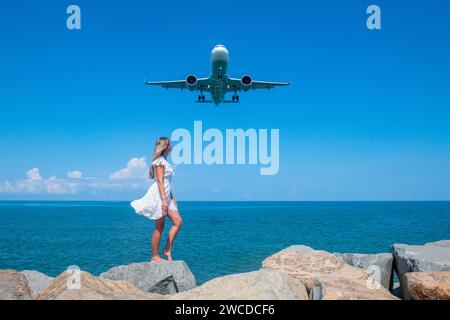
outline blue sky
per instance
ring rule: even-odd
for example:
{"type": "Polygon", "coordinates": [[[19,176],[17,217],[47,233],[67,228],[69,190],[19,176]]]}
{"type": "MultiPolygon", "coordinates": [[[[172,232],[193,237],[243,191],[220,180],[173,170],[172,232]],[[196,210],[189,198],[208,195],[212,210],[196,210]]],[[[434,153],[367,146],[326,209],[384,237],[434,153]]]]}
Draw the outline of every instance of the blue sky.
{"type": "Polygon", "coordinates": [[[174,193],[179,200],[450,200],[450,49],[448,15],[450,4],[442,1],[240,1],[227,5],[213,1],[134,1],[120,2],[76,0],[2,4],[0,12],[0,149],[0,199],[103,199],[130,200],[141,196],[150,182],[144,179],[111,179],[111,174],[125,168],[131,159],[128,170],[120,171],[123,177],[140,175],[150,157],[155,139],[179,128],[193,129],[193,120],[201,120],[205,128],[276,128],[280,130],[280,170],[276,176],[261,176],[257,165],[179,165],[174,178],[174,193]],[[189,73],[207,77],[210,71],[209,56],[211,50],[218,42],[226,45],[230,52],[229,76],[252,75],[254,79],[292,81],[292,87],[241,94],[240,105],[195,105],[196,93],[143,86],[143,80],[183,79],[189,73]],[[382,30],[372,32],[366,28],[366,8],[371,4],[380,5],[382,12],[382,30]],[[82,30],[70,31],[66,28],[66,7],[75,3],[81,7],[82,30]]]}

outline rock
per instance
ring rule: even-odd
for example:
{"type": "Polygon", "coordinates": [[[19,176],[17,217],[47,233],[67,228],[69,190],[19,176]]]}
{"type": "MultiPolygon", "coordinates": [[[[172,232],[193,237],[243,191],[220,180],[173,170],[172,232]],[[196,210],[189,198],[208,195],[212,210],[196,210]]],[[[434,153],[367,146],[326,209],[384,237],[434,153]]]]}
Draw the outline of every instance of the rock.
{"type": "Polygon", "coordinates": [[[304,286],[299,286],[288,276],[272,270],[267,270],[261,269],[261,270],[245,273],[230,275],[213,279],[194,289],[171,296],[170,299],[181,300],[269,300],[308,300],[308,294],[304,286]]]}
{"type": "Polygon", "coordinates": [[[374,284],[364,281],[360,281],[348,279],[331,279],[325,278],[318,280],[319,286],[314,292],[312,299],[317,300],[398,300],[398,298],[390,294],[388,290],[381,286],[380,284],[376,285],[372,288],[369,286],[374,284]]]}
{"type": "Polygon", "coordinates": [[[31,296],[33,299],[36,298],[39,293],[49,285],[49,284],[54,278],[48,276],[44,274],[37,271],[31,270],[25,270],[20,272],[22,274],[26,277],[31,290],[31,296]]]}
{"type": "Polygon", "coordinates": [[[393,256],[391,253],[369,254],[347,253],[335,253],[335,255],[343,259],[344,262],[352,266],[360,268],[371,274],[375,271],[375,274],[373,274],[374,278],[378,280],[385,288],[389,289],[390,285],[393,275],[393,256]]]}
{"type": "Polygon", "coordinates": [[[0,300],[31,300],[31,290],[28,284],[27,279],[24,275],[14,270],[6,269],[8,270],[0,270],[0,300]]]}
{"type": "Polygon", "coordinates": [[[296,252],[303,254],[309,253],[315,251],[317,251],[308,246],[300,245],[293,245],[286,248],[279,252],[293,251],[296,252]]]}
{"type": "Polygon", "coordinates": [[[440,240],[442,241],[433,242],[425,244],[425,246],[434,246],[445,247],[449,247],[450,249],[450,240],[440,240]]]}
{"type": "MultiPolygon", "coordinates": [[[[406,278],[406,274],[409,272],[435,272],[450,271],[450,248],[436,243],[431,243],[423,246],[417,245],[395,244],[391,247],[394,258],[394,266],[400,281],[403,298],[408,300],[412,298],[408,290],[406,278]]],[[[437,242],[442,244],[444,242],[437,242]]]]}
{"type": "Polygon", "coordinates": [[[173,294],[191,289],[196,286],[196,281],[194,276],[184,261],[175,261],[171,262],[157,263],[152,262],[134,263],[129,265],[117,266],[112,268],[106,272],[102,273],[99,277],[115,280],[124,280],[144,291],[161,294],[173,294]]]}
{"type": "Polygon", "coordinates": [[[77,275],[69,271],[65,271],[53,280],[37,297],[38,300],[158,300],[165,299],[165,296],[144,292],[124,281],[117,281],[96,277],[84,271],[80,271],[77,275]]]}
{"type": "MultiPolygon", "coordinates": [[[[349,265],[363,269],[368,273],[372,274],[374,269],[373,268],[374,266],[379,268],[380,274],[380,282],[385,288],[389,289],[390,282],[393,275],[393,257],[391,253],[369,254],[347,253],[335,253],[335,255],[349,265]]],[[[281,252],[292,251],[297,252],[302,254],[306,254],[315,251],[313,248],[307,246],[299,245],[293,245],[281,251],[281,252]]]]}
{"type": "Polygon", "coordinates": [[[406,276],[407,285],[408,289],[411,299],[418,300],[450,300],[450,272],[438,272],[434,273],[418,272],[407,273],[406,276]]]}
{"type": "Polygon", "coordinates": [[[268,269],[279,270],[288,274],[292,277],[303,282],[308,290],[311,290],[317,286],[317,278],[326,276],[330,277],[341,278],[367,279],[367,275],[361,270],[350,266],[333,255],[323,251],[314,251],[304,254],[295,251],[285,250],[275,254],[264,260],[262,264],[263,268],[268,269]]]}
{"type": "Polygon", "coordinates": [[[294,279],[298,285],[305,285],[311,299],[317,300],[340,299],[344,300],[373,299],[384,299],[388,300],[397,298],[391,295],[388,290],[371,280],[364,270],[351,266],[333,254],[323,251],[312,251],[301,249],[300,251],[289,248],[274,254],[263,261],[262,265],[264,269],[277,270],[288,275],[294,279]]]}

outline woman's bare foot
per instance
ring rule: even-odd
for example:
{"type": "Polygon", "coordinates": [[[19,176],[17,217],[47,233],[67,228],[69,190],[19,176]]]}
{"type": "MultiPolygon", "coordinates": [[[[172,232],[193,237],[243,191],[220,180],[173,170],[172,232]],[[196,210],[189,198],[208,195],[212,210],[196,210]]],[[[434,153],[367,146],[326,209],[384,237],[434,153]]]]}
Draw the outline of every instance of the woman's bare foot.
{"type": "Polygon", "coordinates": [[[162,257],[156,256],[151,258],[151,262],[158,262],[156,263],[161,262],[166,262],[166,260],[161,258],[162,257]]]}
{"type": "Polygon", "coordinates": [[[167,258],[168,261],[173,261],[171,251],[164,251],[163,253],[167,258]]]}

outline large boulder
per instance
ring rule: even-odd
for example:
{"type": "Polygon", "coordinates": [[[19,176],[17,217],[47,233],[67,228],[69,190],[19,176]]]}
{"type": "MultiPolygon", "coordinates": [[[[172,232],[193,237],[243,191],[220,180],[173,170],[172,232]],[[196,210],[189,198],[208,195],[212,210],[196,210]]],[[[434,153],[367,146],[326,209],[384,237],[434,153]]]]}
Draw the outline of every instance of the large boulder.
{"type": "Polygon", "coordinates": [[[288,275],[294,279],[298,285],[305,285],[311,299],[318,300],[371,300],[378,299],[385,300],[398,299],[390,294],[388,290],[375,281],[362,269],[351,266],[333,254],[323,251],[309,250],[304,247],[290,247],[269,257],[263,261],[262,265],[264,269],[276,270],[288,275]]]}
{"type": "Polygon", "coordinates": [[[303,282],[308,290],[311,290],[317,286],[317,277],[326,277],[360,279],[367,279],[366,273],[362,270],[352,267],[328,252],[322,251],[314,251],[304,254],[296,251],[282,250],[282,251],[271,256],[264,260],[262,264],[263,268],[268,269],[279,270],[288,274],[292,277],[303,282]]]}
{"type": "Polygon", "coordinates": [[[406,274],[406,279],[407,283],[408,291],[410,295],[411,299],[418,300],[450,300],[450,272],[438,272],[434,273],[420,272],[412,272],[406,274]]]}
{"type": "Polygon", "coordinates": [[[28,284],[26,277],[22,274],[14,270],[6,269],[8,270],[0,270],[0,300],[31,300],[31,290],[28,284]]]}
{"type": "Polygon", "coordinates": [[[347,253],[335,253],[336,256],[343,259],[344,262],[352,266],[360,268],[366,271],[366,273],[373,275],[374,279],[378,280],[383,286],[388,289],[392,287],[393,281],[393,255],[390,253],[368,254],[347,253]]]}
{"type": "Polygon", "coordinates": [[[54,278],[46,275],[37,271],[31,270],[26,270],[19,272],[22,274],[26,277],[27,280],[31,290],[31,296],[33,299],[36,298],[39,293],[47,287],[54,278]]]}
{"type": "Polygon", "coordinates": [[[158,300],[165,299],[165,296],[145,292],[124,281],[115,281],[96,277],[81,270],[77,275],[69,271],[65,271],[53,280],[37,297],[38,300],[158,300]]]}
{"type": "Polygon", "coordinates": [[[173,295],[169,299],[182,300],[308,300],[308,295],[304,286],[299,286],[288,276],[272,270],[266,270],[262,269],[260,270],[246,273],[236,274],[216,278],[207,282],[202,285],[191,290],[173,295]]]}
{"type": "Polygon", "coordinates": [[[436,243],[430,243],[426,245],[418,245],[394,244],[391,249],[394,256],[394,262],[395,269],[399,278],[403,296],[404,299],[411,299],[412,297],[409,292],[407,284],[406,274],[410,272],[435,272],[450,271],[450,247],[445,245],[445,242],[438,242],[436,243]]]}
{"type": "Polygon", "coordinates": [[[151,262],[135,263],[128,265],[116,266],[101,274],[100,277],[115,280],[124,280],[144,291],[153,293],[164,294],[173,294],[191,289],[196,286],[196,281],[194,276],[184,261],[175,261],[171,262],[165,262],[159,263],[151,262]]]}

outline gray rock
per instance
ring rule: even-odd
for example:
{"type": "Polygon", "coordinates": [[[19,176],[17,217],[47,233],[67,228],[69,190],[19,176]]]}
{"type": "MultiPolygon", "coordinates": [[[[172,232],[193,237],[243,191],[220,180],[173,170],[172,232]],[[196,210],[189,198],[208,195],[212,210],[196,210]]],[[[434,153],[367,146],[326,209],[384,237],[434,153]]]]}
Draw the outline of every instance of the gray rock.
{"type": "MultiPolygon", "coordinates": [[[[379,283],[389,290],[390,285],[393,275],[393,256],[391,253],[369,254],[347,253],[334,253],[338,258],[342,258],[344,262],[352,266],[360,268],[370,273],[374,271],[374,265],[379,271],[379,283]]],[[[378,275],[374,275],[374,279],[378,280],[378,275]]]]}
{"type": "Polygon", "coordinates": [[[101,278],[105,278],[113,280],[124,280],[144,291],[152,293],[165,294],[173,294],[191,289],[196,286],[196,281],[194,276],[184,261],[174,261],[172,262],[157,263],[151,262],[135,263],[128,265],[118,266],[114,267],[100,275],[101,278]]]}
{"type": "Polygon", "coordinates": [[[450,271],[450,247],[435,244],[428,244],[423,246],[417,245],[395,244],[391,247],[395,262],[394,266],[400,281],[403,298],[408,300],[412,298],[407,285],[406,273],[411,272],[433,272],[450,271]]]}
{"type": "Polygon", "coordinates": [[[0,270],[0,300],[31,300],[31,291],[26,278],[24,275],[14,270],[9,269],[5,270],[0,270]]]}
{"type": "Polygon", "coordinates": [[[33,299],[35,299],[39,293],[43,291],[49,284],[54,278],[48,276],[44,274],[37,271],[31,270],[26,270],[19,272],[21,273],[27,278],[28,284],[31,290],[31,295],[33,299]]]}
{"type": "Polygon", "coordinates": [[[425,244],[425,246],[434,246],[445,247],[449,247],[450,249],[450,240],[440,240],[442,241],[433,242],[425,244]]]}
{"type": "Polygon", "coordinates": [[[193,289],[170,296],[170,299],[179,300],[308,300],[308,294],[305,287],[302,283],[297,283],[287,275],[273,270],[259,269],[261,270],[246,273],[236,274],[221,277],[213,279],[193,289]]]}

